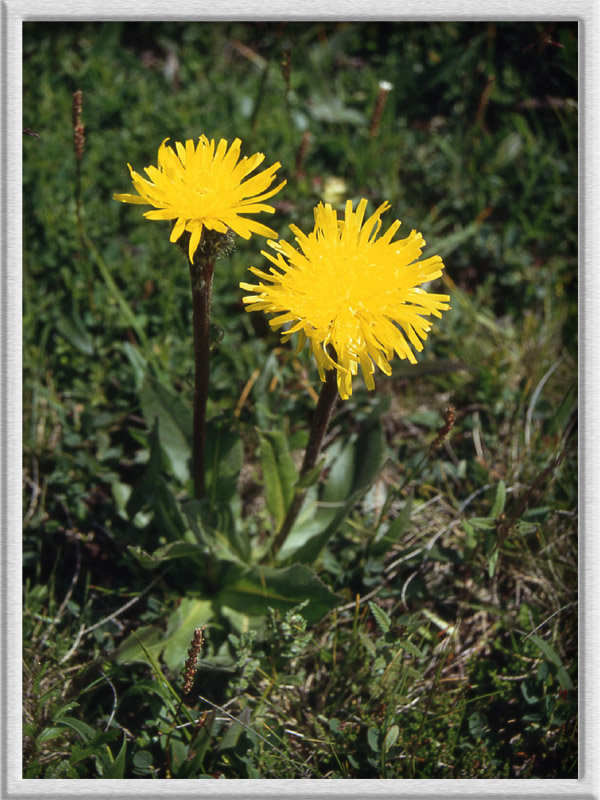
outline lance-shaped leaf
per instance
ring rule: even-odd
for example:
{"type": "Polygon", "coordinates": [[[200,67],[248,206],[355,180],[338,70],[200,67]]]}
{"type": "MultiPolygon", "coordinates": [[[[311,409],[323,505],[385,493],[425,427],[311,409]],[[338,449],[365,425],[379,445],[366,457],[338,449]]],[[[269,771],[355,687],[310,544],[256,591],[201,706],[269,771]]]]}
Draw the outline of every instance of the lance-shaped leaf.
{"type": "Polygon", "coordinates": [[[284,613],[306,600],[310,601],[302,613],[310,624],[319,620],[338,603],[338,597],[330,591],[311,569],[305,565],[297,564],[284,568],[277,568],[258,566],[243,569],[232,565],[225,577],[225,587],[217,594],[216,603],[251,616],[265,614],[270,607],[284,613]]]}
{"type": "Polygon", "coordinates": [[[294,489],[298,476],[297,470],[291,457],[287,439],[282,431],[259,431],[260,446],[259,451],[259,456],[263,474],[265,497],[268,508],[275,521],[277,529],[281,526],[294,493],[294,489]]]}
{"type": "Polygon", "coordinates": [[[188,464],[191,454],[190,443],[192,439],[192,417],[191,410],[182,397],[174,393],[158,381],[146,374],[140,392],[140,400],[144,416],[149,426],[153,426],[158,418],[160,444],[169,461],[173,473],[182,482],[189,480],[189,468],[188,464]]]}

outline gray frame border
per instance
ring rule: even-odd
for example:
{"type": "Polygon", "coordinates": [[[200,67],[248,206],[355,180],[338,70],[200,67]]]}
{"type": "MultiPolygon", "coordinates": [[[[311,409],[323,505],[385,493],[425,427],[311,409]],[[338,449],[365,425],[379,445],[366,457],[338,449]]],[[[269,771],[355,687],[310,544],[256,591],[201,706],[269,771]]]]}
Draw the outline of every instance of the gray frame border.
{"type": "Polygon", "coordinates": [[[203,795],[209,797],[395,797],[413,798],[445,796],[449,800],[467,797],[514,798],[526,797],[600,799],[600,690],[597,675],[600,649],[600,538],[600,404],[593,402],[598,395],[600,334],[594,322],[599,313],[592,303],[600,297],[600,279],[597,268],[600,250],[600,124],[600,59],[598,53],[600,6],[596,0],[577,0],[568,4],[558,0],[493,0],[482,6],[480,0],[459,0],[451,3],[435,0],[376,0],[366,2],[330,0],[324,12],[321,0],[302,0],[293,6],[285,0],[245,3],[240,0],[222,0],[217,4],[193,0],[100,2],[95,0],[63,0],[59,12],[54,0],[7,0],[0,5],[1,38],[0,71],[3,115],[0,129],[4,167],[1,176],[2,219],[0,293],[0,514],[2,529],[0,568],[1,591],[0,798],[87,797],[106,795],[106,786],[94,780],[22,780],[21,775],[21,478],[21,352],[21,184],[21,23],[26,20],[204,20],[395,20],[429,21],[440,20],[577,20],[579,24],[580,58],[580,271],[579,275],[580,333],[580,494],[580,653],[580,747],[581,763],[579,780],[244,780],[201,783],[182,781],[121,780],[109,791],[114,798],[203,795]]]}

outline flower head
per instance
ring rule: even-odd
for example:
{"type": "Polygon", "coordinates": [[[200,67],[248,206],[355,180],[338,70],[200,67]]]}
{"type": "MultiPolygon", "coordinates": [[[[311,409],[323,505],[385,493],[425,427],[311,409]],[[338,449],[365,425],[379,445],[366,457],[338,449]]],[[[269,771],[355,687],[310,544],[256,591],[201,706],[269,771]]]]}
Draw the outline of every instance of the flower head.
{"type": "Polygon", "coordinates": [[[158,167],[151,166],[144,169],[150,180],[145,179],[128,165],[137,194],[115,194],[113,198],[123,202],[155,206],[143,214],[149,219],[175,220],[169,240],[176,242],[186,230],[189,235],[188,251],[191,262],[205,230],[226,234],[230,230],[248,240],[253,232],[266,236],[276,236],[275,231],[260,223],[241,215],[263,212],[273,213],[275,209],[263,202],[281,189],[286,181],[269,190],[279,166],[279,162],[249,178],[246,177],[263,162],[265,156],[261,152],[239,160],[241,140],[236,138],[228,149],[227,140],[221,139],[216,147],[214,141],[201,136],[197,145],[191,140],[175,143],[175,150],[163,141],[158,152],[158,167]]]}
{"type": "Polygon", "coordinates": [[[308,341],[317,363],[321,380],[325,380],[325,370],[336,369],[339,394],[345,399],[352,394],[352,376],[357,374],[359,364],[368,389],[374,389],[373,373],[376,366],[386,374],[391,374],[390,360],[395,352],[401,358],[417,363],[413,350],[421,351],[431,325],[430,316],[442,317],[440,312],[448,309],[449,295],[427,293],[421,286],[441,276],[444,265],[438,255],[419,261],[425,242],[421,234],[413,230],[406,239],[391,241],[401,224],[397,219],[379,239],[380,215],[391,206],[385,202],[363,223],[367,202],[364,198],[353,212],[351,200],[346,203],[344,220],[338,220],[336,211],[328,204],[319,204],[315,210],[315,228],[308,236],[291,224],[300,250],[284,241],[267,243],[277,254],[263,253],[275,266],[267,273],[253,267],[251,271],[264,281],[257,285],[242,283],[240,287],[256,293],[243,298],[249,311],[260,310],[278,315],[269,322],[274,329],[285,325],[284,341],[297,331],[300,335],[299,350],[308,341]]]}

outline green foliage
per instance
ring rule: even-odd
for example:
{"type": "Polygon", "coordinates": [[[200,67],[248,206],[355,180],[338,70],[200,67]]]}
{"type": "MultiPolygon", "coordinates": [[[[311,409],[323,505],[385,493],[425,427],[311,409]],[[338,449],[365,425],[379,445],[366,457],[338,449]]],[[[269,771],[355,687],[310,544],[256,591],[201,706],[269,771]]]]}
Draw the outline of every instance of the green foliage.
{"type": "Polygon", "coordinates": [[[259,457],[262,470],[266,505],[276,524],[276,530],[280,527],[285,517],[286,512],[291,503],[298,477],[298,473],[291,457],[286,436],[282,431],[264,432],[259,432],[260,444],[259,457]]]}
{"type": "Polygon", "coordinates": [[[23,124],[40,137],[24,136],[23,391],[24,495],[24,777],[38,778],[572,778],[577,776],[577,30],[576,23],[28,23],[24,23],[23,124]],[[434,325],[417,366],[394,360],[392,376],[376,375],[376,393],[360,388],[334,413],[320,466],[299,481],[299,465],[319,383],[310,355],[282,345],[261,315],[244,313],[239,286],[251,265],[264,266],[259,236],[245,241],[215,268],[206,499],[193,500],[191,475],[192,381],[191,300],[186,262],[168,240],[168,227],[111,198],[130,187],[127,162],[139,171],[155,161],[159,142],[202,135],[242,139],[244,155],[261,150],[288,181],[268,222],[289,240],[288,223],[310,228],[315,204],[368,197],[373,207],[387,199],[407,230],[418,228],[445,263],[452,310],[434,325]],[[81,228],[77,223],[77,168],[72,146],[71,105],[74,90],[82,89],[86,143],[81,168],[81,228]],[[275,562],[269,557],[272,541],[296,492],[307,490],[301,512],[275,562]],[[193,689],[184,693],[184,671],[195,629],[205,626],[205,643],[192,670],[193,689]],[[375,135],[370,126],[382,79],[393,83],[375,135]],[[441,436],[447,406],[455,408],[454,425],[441,436]]]}

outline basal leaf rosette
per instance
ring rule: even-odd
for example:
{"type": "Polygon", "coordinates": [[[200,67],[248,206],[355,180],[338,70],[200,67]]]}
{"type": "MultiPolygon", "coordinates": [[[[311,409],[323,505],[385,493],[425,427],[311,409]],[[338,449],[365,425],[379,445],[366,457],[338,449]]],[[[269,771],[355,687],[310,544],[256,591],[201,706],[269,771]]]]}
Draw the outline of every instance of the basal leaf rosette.
{"type": "Polygon", "coordinates": [[[336,369],[339,395],[345,400],[352,394],[352,379],[360,366],[367,387],[373,390],[375,366],[387,375],[391,375],[390,359],[395,355],[416,364],[415,351],[420,352],[432,326],[431,317],[441,317],[441,312],[449,309],[450,296],[427,292],[422,286],[441,276],[444,265],[439,255],[420,260],[425,243],[422,235],[414,230],[404,239],[392,241],[401,223],[397,220],[378,238],[382,214],[391,207],[386,201],[364,222],[367,199],[362,199],[354,212],[351,201],[346,202],[344,219],[339,219],[331,205],[320,203],[315,209],[315,229],[307,235],[291,224],[299,249],[284,241],[267,241],[276,254],[262,251],[273,265],[268,273],[251,266],[251,271],[262,280],[258,285],[241,283],[241,288],[254,293],[243,298],[248,311],[260,310],[276,315],[269,323],[275,329],[285,326],[284,341],[295,333],[299,334],[298,350],[308,341],[316,361],[320,377],[324,382],[326,370],[336,369]]]}
{"type": "Polygon", "coordinates": [[[266,236],[277,236],[276,231],[244,215],[261,213],[273,213],[276,209],[263,202],[276,194],[285,184],[286,180],[271,188],[277,170],[281,166],[279,162],[253,176],[247,177],[264,161],[265,155],[260,153],[240,159],[241,140],[236,138],[229,147],[227,140],[221,139],[218,144],[203,135],[195,146],[193,139],[175,143],[174,149],[164,140],[158,151],[158,166],[148,166],[144,170],[150,180],[145,179],[128,164],[132,180],[138,194],[115,194],[113,199],[128,203],[153,206],[154,210],[146,211],[143,215],[152,220],[169,220],[174,222],[169,240],[176,242],[186,231],[189,235],[188,254],[191,262],[205,230],[225,234],[231,231],[247,240],[254,233],[266,236]]]}

